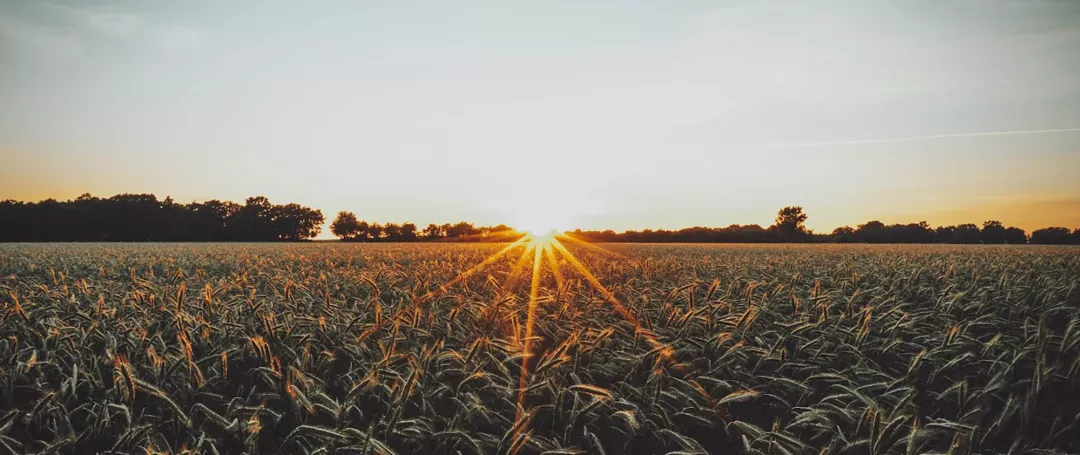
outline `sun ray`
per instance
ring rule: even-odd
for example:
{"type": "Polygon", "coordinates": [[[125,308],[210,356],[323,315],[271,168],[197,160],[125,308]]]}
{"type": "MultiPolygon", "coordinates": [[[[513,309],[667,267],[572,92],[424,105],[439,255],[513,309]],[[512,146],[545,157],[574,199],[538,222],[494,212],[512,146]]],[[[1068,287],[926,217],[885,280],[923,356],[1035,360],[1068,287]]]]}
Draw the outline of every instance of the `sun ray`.
{"type": "MultiPolygon", "coordinates": [[[[570,252],[556,238],[551,243],[554,248],[559,251],[566,260],[604,297],[622,317],[633,325],[640,331],[644,329],[639,322],[636,317],[629,313],[626,309],[610,291],[600,283],[598,279],[570,252]]],[[[659,342],[654,342],[660,344],[659,342]]]]}
{"type": "Polygon", "coordinates": [[[428,302],[433,299],[446,294],[452,286],[462,281],[483,268],[495,262],[516,248],[523,245],[528,245],[529,235],[523,235],[518,239],[503,248],[483,261],[462,272],[449,281],[441,285],[436,289],[428,292],[408,305],[401,305],[390,320],[397,320],[403,315],[414,310],[418,306],[428,302]]]}
{"type": "Polygon", "coordinates": [[[455,278],[444,284],[434,291],[430,291],[420,298],[417,302],[422,303],[449,291],[450,287],[460,282],[484,267],[496,261],[517,247],[523,245],[527,245],[530,236],[524,235],[523,236],[480,263],[459,274],[455,278]]]}
{"type": "Polygon", "coordinates": [[[523,341],[522,358],[522,363],[519,381],[517,415],[515,421],[519,421],[522,417],[524,396],[527,385],[528,367],[531,354],[531,347],[540,279],[540,272],[543,246],[535,244],[529,300],[527,308],[527,316],[523,341]]]}
{"type": "Polygon", "coordinates": [[[544,245],[543,250],[547,259],[550,271],[551,270],[556,281],[556,290],[557,292],[562,290],[564,283],[564,278],[561,272],[554,253],[554,249],[550,243],[544,245]]]}
{"type": "Polygon", "coordinates": [[[521,278],[520,272],[524,270],[529,259],[529,253],[535,249],[535,245],[531,243],[527,243],[521,254],[509,271],[503,284],[501,287],[504,292],[513,292],[516,288],[521,278]]]}
{"type": "Polygon", "coordinates": [[[674,357],[674,349],[669,345],[661,342],[653,335],[651,331],[644,328],[633,315],[629,313],[626,309],[610,291],[600,283],[596,277],[556,239],[552,239],[551,243],[576,270],[583,275],[594,288],[601,293],[604,297],[626,321],[634,325],[638,332],[649,343],[652,348],[657,350],[662,359],[669,364],[710,403],[716,402],[707,391],[693,379],[688,377],[687,371],[679,365],[674,357]]]}

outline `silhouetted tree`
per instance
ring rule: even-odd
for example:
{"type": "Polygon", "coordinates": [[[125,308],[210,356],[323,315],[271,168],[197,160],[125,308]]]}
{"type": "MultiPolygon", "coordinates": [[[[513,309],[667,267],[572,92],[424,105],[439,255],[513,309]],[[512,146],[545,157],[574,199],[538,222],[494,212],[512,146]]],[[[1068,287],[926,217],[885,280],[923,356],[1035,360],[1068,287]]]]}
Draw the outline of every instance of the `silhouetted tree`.
{"type": "Polygon", "coordinates": [[[226,240],[230,238],[230,223],[235,222],[234,217],[239,211],[241,206],[232,202],[224,202],[216,200],[210,200],[202,203],[192,203],[188,205],[189,214],[185,231],[189,234],[187,240],[226,240]]]}
{"type": "MultiPolygon", "coordinates": [[[[243,205],[217,200],[179,204],[169,197],[159,200],[154,194],[119,194],[105,199],[84,194],[73,200],[63,201],[48,199],[33,203],[10,200],[0,201],[0,241],[293,241],[317,237],[324,219],[321,212],[295,203],[275,205],[262,195],[248,198],[243,205]]],[[[942,243],[1029,243],[1024,230],[992,221],[986,221],[981,229],[972,224],[931,228],[926,222],[886,225],[879,221],[870,221],[855,228],[839,227],[830,234],[815,235],[802,225],[807,218],[801,207],[793,206],[779,210],[775,224],[768,229],[756,225],[732,225],[720,228],[698,226],[677,230],[605,231],[574,231],[571,235],[583,240],[602,242],[719,242],[744,243],[793,242],[942,243]]],[[[455,224],[430,224],[419,234],[414,223],[373,223],[359,220],[351,212],[340,212],[330,227],[333,234],[343,240],[388,241],[440,240],[497,241],[515,240],[521,234],[506,225],[478,226],[463,221],[455,224]]],[[[1029,242],[1043,244],[1080,244],[1080,231],[1058,227],[1036,230],[1029,242]]]]}
{"type": "Polygon", "coordinates": [[[984,221],[981,233],[981,241],[985,244],[1002,244],[1007,243],[1006,228],[998,221],[984,221]]]}
{"type": "Polygon", "coordinates": [[[264,197],[250,197],[245,205],[213,200],[200,203],[178,204],[170,196],[161,201],[154,194],[120,194],[104,199],[84,194],[75,199],[62,202],[50,199],[35,203],[7,201],[0,204],[0,241],[215,241],[230,240],[251,241],[274,240],[299,240],[317,236],[323,220],[321,212],[297,204],[273,205],[264,197]]]}
{"type": "Polygon", "coordinates": [[[935,243],[950,243],[956,230],[956,226],[940,226],[935,229],[935,243]]]}
{"type": "Polygon", "coordinates": [[[962,224],[957,226],[956,226],[949,243],[962,244],[976,244],[981,243],[981,232],[977,226],[973,224],[962,224]]]}
{"type": "Polygon", "coordinates": [[[885,230],[885,226],[881,221],[874,220],[858,226],[856,230],[856,237],[860,242],[871,243],[884,243],[888,242],[888,237],[885,230]]]}
{"type": "Polygon", "coordinates": [[[349,241],[357,240],[360,235],[360,224],[355,214],[347,211],[340,211],[331,225],[331,232],[337,237],[342,240],[349,241]]]}
{"type": "Polygon", "coordinates": [[[1063,227],[1051,227],[1033,231],[1030,238],[1030,243],[1034,244],[1055,245],[1070,244],[1072,240],[1072,236],[1069,230],[1063,227]]]}
{"type": "Polygon", "coordinates": [[[770,227],[771,231],[775,232],[779,240],[783,242],[797,242],[806,241],[809,235],[803,224],[807,220],[808,216],[804,213],[802,206],[788,206],[779,210],[774,226],[770,227]]]}
{"type": "Polygon", "coordinates": [[[357,226],[357,233],[355,239],[365,241],[374,240],[371,236],[371,224],[365,221],[361,221],[357,226]]]}
{"type": "Polygon", "coordinates": [[[423,229],[422,235],[424,239],[431,240],[440,238],[444,236],[444,232],[441,227],[433,223],[432,223],[423,229]]]}
{"type": "Polygon", "coordinates": [[[401,233],[400,226],[396,224],[392,223],[387,223],[383,225],[383,238],[388,241],[401,241],[401,233]]]}
{"type": "Polygon", "coordinates": [[[1027,236],[1024,230],[1016,227],[1008,227],[1005,232],[1006,243],[1011,244],[1027,244],[1027,236]]]}
{"type": "Polygon", "coordinates": [[[411,242],[417,240],[417,226],[412,223],[405,223],[401,225],[399,232],[400,234],[400,241],[411,242]]]}
{"type": "Polygon", "coordinates": [[[460,222],[452,226],[447,229],[447,237],[462,237],[476,234],[477,232],[476,228],[470,223],[464,222],[460,222]]]}
{"type": "Polygon", "coordinates": [[[383,227],[378,223],[361,223],[361,229],[362,229],[361,233],[364,239],[367,240],[377,241],[382,240],[383,236],[383,227]]]}
{"type": "Polygon", "coordinates": [[[832,234],[832,241],[839,243],[852,243],[857,241],[855,229],[849,226],[835,228],[832,234]]]}
{"type": "Polygon", "coordinates": [[[293,203],[280,206],[274,206],[272,210],[272,228],[277,236],[277,240],[296,241],[317,236],[325,219],[321,212],[293,203]]]}

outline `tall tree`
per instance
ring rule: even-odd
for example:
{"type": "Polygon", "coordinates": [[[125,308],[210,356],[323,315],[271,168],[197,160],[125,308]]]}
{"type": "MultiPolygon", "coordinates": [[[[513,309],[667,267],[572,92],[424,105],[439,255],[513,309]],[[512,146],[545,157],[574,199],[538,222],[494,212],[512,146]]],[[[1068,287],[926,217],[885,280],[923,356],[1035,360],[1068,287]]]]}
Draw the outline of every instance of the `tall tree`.
{"type": "Polygon", "coordinates": [[[340,211],[331,225],[331,232],[340,239],[348,241],[355,240],[360,236],[359,222],[355,214],[347,211],[340,211]]]}
{"type": "Polygon", "coordinates": [[[787,242],[797,242],[806,240],[809,236],[804,224],[808,217],[804,212],[802,206],[787,206],[778,211],[774,226],[769,229],[776,233],[780,241],[787,242]]]}

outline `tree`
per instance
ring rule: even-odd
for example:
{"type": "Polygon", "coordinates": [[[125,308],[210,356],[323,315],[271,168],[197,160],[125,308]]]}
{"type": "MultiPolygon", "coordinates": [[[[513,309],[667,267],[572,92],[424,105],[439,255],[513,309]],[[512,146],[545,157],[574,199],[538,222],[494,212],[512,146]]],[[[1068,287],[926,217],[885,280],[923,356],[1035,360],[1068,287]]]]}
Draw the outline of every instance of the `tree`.
{"type": "Polygon", "coordinates": [[[874,220],[858,226],[856,230],[856,238],[858,242],[873,243],[886,243],[889,241],[885,231],[886,227],[881,221],[874,220]]]}
{"type": "Polygon", "coordinates": [[[202,203],[193,202],[187,206],[186,226],[187,240],[205,240],[218,241],[229,240],[230,232],[230,223],[234,221],[234,217],[242,206],[232,202],[224,202],[217,200],[210,200],[202,203]]]}
{"type": "Polygon", "coordinates": [[[1008,227],[1005,232],[1006,243],[1011,244],[1027,244],[1027,237],[1026,232],[1022,229],[1015,227],[1008,227]]]}
{"type": "Polygon", "coordinates": [[[985,244],[1002,244],[1007,243],[1007,239],[1006,230],[1000,221],[985,221],[981,233],[981,241],[985,244]]]}
{"type": "Polygon", "coordinates": [[[364,241],[372,240],[371,233],[371,225],[365,221],[360,221],[357,226],[357,232],[356,239],[364,241]]]}
{"type": "Polygon", "coordinates": [[[1033,231],[1030,238],[1030,243],[1034,244],[1055,245],[1069,244],[1071,240],[1071,235],[1069,229],[1062,227],[1051,227],[1033,231]]]}
{"type": "Polygon", "coordinates": [[[354,213],[346,211],[340,211],[331,225],[331,232],[337,237],[342,240],[349,241],[357,240],[360,234],[360,227],[358,219],[354,213]]]}
{"type": "Polygon", "coordinates": [[[400,233],[401,241],[410,242],[417,240],[417,225],[408,222],[401,225],[399,232],[400,233]]]}
{"type": "Polygon", "coordinates": [[[311,238],[317,236],[325,219],[321,211],[302,206],[295,203],[292,203],[280,206],[274,206],[271,212],[271,226],[277,240],[296,241],[311,238]]]}
{"type": "Polygon", "coordinates": [[[401,235],[400,226],[396,224],[392,223],[386,223],[383,227],[383,236],[385,240],[392,241],[401,241],[401,235]]]}
{"type": "Polygon", "coordinates": [[[431,222],[428,226],[423,229],[422,234],[424,239],[432,240],[440,238],[444,236],[444,233],[440,226],[439,226],[431,222]]]}
{"type": "Polygon", "coordinates": [[[788,206],[779,210],[774,226],[769,228],[778,235],[779,240],[785,242],[797,242],[806,240],[809,236],[803,224],[807,220],[808,216],[804,213],[802,206],[788,206]]]}
{"type": "Polygon", "coordinates": [[[787,229],[796,230],[805,230],[803,223],[807,220],[808,216],[803,212],[803,208],[800,206],[787,206],[780,210],[775,221],[776,225],[787,229]]]}
{"type": "Polygon", "coordinates": [[[108,198],[98,198],[88,194],[83,194],[74,200],[60,201],[49,199],[35,203],[7,201],[0,204],[0,237],[0,241],[214,241],[232,240],[247,241],[300,240],[318,235],[323,220],[321,212],[298,204],[273,205],[264,197],[251,197],[243,205],[215,200],[179,204],[170,197],[160,200],[154,194],[118,194],[108,198]]]}
{"type": "Polygon", "coordinates": [[[447,230],[447,236],[456,238],[459,237],[463,237],[473,235],[477,233],[476,228],[472,224],[463,221],[451,226],[447,230]]]}
{"type": "Polygon", "coordinates": [[[832,241],[839,243],[854,243],[857,239],[855,233],[855,229],[849,226],[842,226],[844,227],[839,227],[834,230],[831,235],[832,237],[832,241]]]}
{"type": "Polygon", "coordinates": [[[935,231],[936,243],[951,243],[952,238],[956,230],[956,226],[939,226],[935,231]]]}
{"type": "Polygon", "coordinates": [[[962,244],[976,244],[981,243],[981,232],[977,226],[973,224],[962,224],[957,226],[953,232],[949,243],[962,244]]]}
{"type": "MultiPolygon", "coordinates": [[[[317,236],[324,220],[322,212],[294,203],[274,205],[264,196],[247,197],[244,204],[215,200],[179,204],[170,197],[160,200],[153,194],[118,194],[104,199],[86,193],[72,200],[62,201],[47,199],[38,202],[0,201],[0,241],[299,241],[317,236]]],[[[765,229],[758,225],[730,225],[726,227],[696,226],[678,230],[606,231],[573,231],[572,236],[586,241],[651,242],[738,242],[743,243],[792,242],[945,243],[993,243],[1026,244],[1029,240],[1024,230],[991,220],[984,222],[981,229],[973,224],[932,228],[925,222],[886,225],[879,221],[870,221],[855,228],[841,227],[828,234],[815,235],[803,226],[807,217],[800,206],[788,206],[778,212],[775,225],[765,229]]],[[[504,225],[478,226],[463,221],[455,224],[429,224],[420,233],[414,223],[382,225],[359,220],[352,212],[342,211],[330,226],[334,235],[343,240],[394,241],[437,240],[445,238],[500,242],[516,240],[521,234],[504,225]]],[[[1030,244],[1080,244],[1080,229],[1053,227],[1032,232],[1030,244]]]]}
{"type": "Polygon", "coordinates": [[[270,241],[278,239],[272,227],[271,223],[273,216],[273,206],[265,196],[248,197],[244,204],[230,220],[230,233],[233,240],[262,241],[270,241]]]}
{"type": "Polygon", "coordinates": [[[383,228],[380,224],[376,223],[361,223],[361,232],[363,237],[367,240],[377,241],[382,240],[383,236],[383,228]]]}

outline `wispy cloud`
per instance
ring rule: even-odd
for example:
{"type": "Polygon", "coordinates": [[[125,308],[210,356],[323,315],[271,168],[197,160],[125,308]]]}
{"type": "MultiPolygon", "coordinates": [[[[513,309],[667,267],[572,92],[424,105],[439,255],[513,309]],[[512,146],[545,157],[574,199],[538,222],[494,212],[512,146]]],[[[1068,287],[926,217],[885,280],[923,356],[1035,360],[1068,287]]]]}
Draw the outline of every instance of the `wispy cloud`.
{"type": "Polygon", "coordinates": [[[754,148],[771,149],[787,149],[810,148],[855,145],[884,143],[892,143],[922,141],[940,139],[999,136],[1018,135],[1026,135],[1073,132],[1080,132],[1080,128],[1062,128],[1060,129],[1018,130],[947,134],[911,136],[887,138],[855,139],[773,144],[760,145],[754,148]]]}

